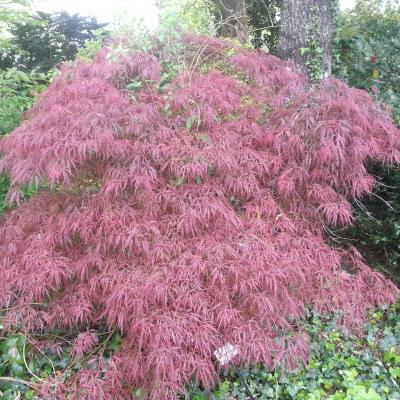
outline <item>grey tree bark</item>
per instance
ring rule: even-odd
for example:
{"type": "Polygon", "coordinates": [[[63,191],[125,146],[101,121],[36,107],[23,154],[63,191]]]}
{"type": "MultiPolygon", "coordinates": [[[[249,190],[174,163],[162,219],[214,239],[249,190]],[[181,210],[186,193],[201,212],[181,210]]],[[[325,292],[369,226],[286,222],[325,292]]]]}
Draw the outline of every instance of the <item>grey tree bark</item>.
{"type": "Polygon", "coordinates": [[[217,11],[217,15],[218,33],[223,37],[232,38],[236,38],[243,42],[247,41],[249,31],[245,0],[213,0],[217,11]]]}
{"type": "Polygon", "coordinates": [[[320,46],[323,50],[323,64],[322,66],[325,77],[331,75],[332,61],[332,45],[334,29],[333,19],[333,15],[336,5],[336,0],[282,0],[281,11],[281,24],[278,41],[277,54],[280,58],[293,61],[299,71],[307,73],[306,60],[306,55],[301,55],[300,48],[308,48],[309,32],[310,25],[315,17],[319,27],[319,36],[320,46]]]}

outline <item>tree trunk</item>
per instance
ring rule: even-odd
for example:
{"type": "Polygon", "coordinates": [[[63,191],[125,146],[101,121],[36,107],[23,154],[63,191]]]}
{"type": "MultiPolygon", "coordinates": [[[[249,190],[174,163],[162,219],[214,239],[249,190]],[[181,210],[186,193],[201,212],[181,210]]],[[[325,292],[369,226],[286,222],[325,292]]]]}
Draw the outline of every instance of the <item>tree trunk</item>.
{"type": "Polygon", "coordinates": [[[323,50],[321,66],[323,76],[327,76],[331,75],[332,57],[333,19],[334,9],[336,5],[336,0],[282,0],[281,13],[281,25],[278,42],[277,54],[280,58],[293,61],[296,65],[296,69],[307,74],[308,70],[306,62],[310,54],[305,54],[301,55],[301,48],[309,48],[310,29],[314,21],[318,28],[318,35],[319,47],[323,50]]]}
{"type": "Polygon", "coordinates": [[[213,0],[217,11],[217,18],[218,32],[222,37],[233,38],[237,38],[242,42],[246,42],[248,38],[248,22],[246,10],[245,0],[213,0]]]}

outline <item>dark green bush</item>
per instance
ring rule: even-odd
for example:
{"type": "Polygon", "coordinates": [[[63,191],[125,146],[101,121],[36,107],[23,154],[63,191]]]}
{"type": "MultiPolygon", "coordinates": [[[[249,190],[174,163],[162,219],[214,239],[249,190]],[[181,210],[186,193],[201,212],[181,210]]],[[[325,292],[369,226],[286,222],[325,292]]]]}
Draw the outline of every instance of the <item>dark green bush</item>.
{"type": "Polygon", "coordinates": [[[370,172],[379,178],[380,185],[376,191],[374,196],[364,199],[362,208],[358,207],[356,212],[354,225],[348,231],[337,233],[344,238],[340,240],[345,244],[352,243],[358,248],[366,259],[369,265],[379,270],[391,278],[395,283],[400,284],[400,171],[397,169],[387,169],[381,165],[374,165],[369,166],[370,172]]]}
{"type": "Polygon", "coordinates": [[[355,10],[342,13],[340,20],[339,47],[340,61],[336,73],[343,78],[352,86],[370,91],[377,98],[383,102],[389,107],[396,122],[400,124],[400,82],[398,78],[400,74],[400,12],[396,1],[387,1],[385,8],[383,0],[358,0],[355,10]]]}
{"type": "MultiPolygon", "coordinates": [[[[340,25],[338,46],[336,52],[339,56],[340,61],[336,69],[336,75],[344,79],[352,86],[367,90],[389,110],[397,124],[400,125],[400,50],[400,11],[397,1],[367,0],[358,0],[354,10],[342,13],[339,19],[340,25]]],[[[368,168],[378,179],[382,185],[378,189],[377,195],[363,200],[361,208],[355,204],[357,210],[355,224],[353,228],[345,232],[338,232],[339,236],[344,237],[343,243],[354,243],[364,256],[369,264],[380,270],[396,282],[400,284],[400,172],[398,168],[388,169],[383,166],[372,165],[368,168]]]]}

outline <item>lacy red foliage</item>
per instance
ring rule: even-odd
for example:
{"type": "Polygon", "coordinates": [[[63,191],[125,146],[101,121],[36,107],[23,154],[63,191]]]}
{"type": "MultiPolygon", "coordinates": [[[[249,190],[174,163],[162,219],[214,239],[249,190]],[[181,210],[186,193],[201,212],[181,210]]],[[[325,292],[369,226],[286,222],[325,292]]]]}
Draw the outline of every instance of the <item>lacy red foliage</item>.
{"type": "Polygon", "coordinates": [[[400,161],[400,134],[391,121],[366,92],[350,88],[335,79],[311,86],[280,59],[231,46],[227,41],[193,36],[184,38],[182,46],[187,66],[169,85],[159,85],[163,51],[121,57],[117,63],[103,50],[91,65],[79,62],[63,71],[29,113],[21,126],[0,141],[1,169],[10,173],[12,184],[8,200],[18,202],[21,185],[33,182],[48,182],[48,187],[2,219],[0,229],[0,304],[9,308],[5,321],[10,325],[21,325],[32,331],[57,327],[81,331],[71,352],[79,357],[96,345],[97,338],[91,330],[102,325],[122,332],[122,348],[108,360],[96,356],[91,362],[96,367],[83,370],[54,391],[52,397],[79,399],[128,399],[133,388],[146,388],[149,399],[172,399],[193,378],[208,387],[218,379],[218,365],[213,352],[229,343],[240,350],[233,363],[261,362],[292,367],[300,359],[306,359],[309,351],[308,337],[295,325],[307,306],[323,312],[343,311],[341,322],[354,330],[361,324],[370,305],[393,302],[397,293],[393,285],[364,264],[357,250],[334,249],[325,239],[325,227],[352,223],[352,210],[348,200],[371,192],[375,182],[364,167],[368,158],[394,164],[400,161]],[[131,80],[142,80],[142,88],[132,94],[126,87],[131,80]],[[208,64],[219,65],[221,70],[207,69],[208,64]]]}

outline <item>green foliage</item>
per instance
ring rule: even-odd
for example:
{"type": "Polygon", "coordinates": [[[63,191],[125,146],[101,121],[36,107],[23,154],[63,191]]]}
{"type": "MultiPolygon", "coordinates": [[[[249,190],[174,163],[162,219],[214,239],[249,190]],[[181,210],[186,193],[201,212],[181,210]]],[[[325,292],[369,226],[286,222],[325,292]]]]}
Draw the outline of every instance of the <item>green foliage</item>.
{"type": "MultiPolygon", "coordinates": [[[[28,338],[21,334],[13,334],[0,337],[0,396],[1,400],[16,400],[22,398],[26,400],[37,399],[36,394],[37,385],[42,382],[48,377],[56,374],[56,371],[66,368],[67,360],[63,352],[57,356],[48,350],[36,348],[28,338]]],[[[0,324],[0,334],[4,332],[0,324]]]]}
{"type": "Polygon", "coordinates": [[[4,333],[0,318],[0,400],[17,400],[21,399],[28,400],[34,399],[39,400],[38,391],[41,384],[47,379],[62,381],[75,371],[89,367],[93,356],[99,356],[109,360],[111,355],[120,349],[121,343],[121,335],[115,331],[107,331],[103,326],[93,333],[99,340],[96,345],[82,356],[70,357],[70,351],[77,339],[76,332],[71,331],[67,332],[59,330],[45,331],[32,336],[26,336],[21,333],[4,333]],[[40,339],[42,344],[39,346],[37,339],[40,339]]]}
{"type": "Polygon", "coordinates": [[[48,86],[52,73],[47,74],[35,72],[24,72],[13,68],[0,72],[0,136],[10,132],[20,123],[22,113],[31,107],[35,100],[35,96],[48,86]]]}
{"type": "Polygon", "coordinates": [[[15,22],[10,28],[11,39],[10,40],[11,45],[6,53],[4,51],[0,58],[0,68],[7,68],[16,66],[20,69],[24,69],[30,71],[35,69],[46,72],[61,62],[74,59],[78,51],[78,48],[83,47],[87,41],[96,38],[96,32],[100,29],[104,28],[107,24],[99,24],[94,17],[90,19],[77,15],[71,15],[65,12],[51,14],[39,12],[23,22],[15,22]]]}
{"type": "MultiPolygon", "coordinates": [[[[24,72],[13,68],[0,72],[0,136],[10,133],[20,122],[23,113],[33,105],[35,98],[41,91],[47,87],[54,72],[45,74],[36,72],[24,72]]],[[[5,197],[7,193],[9,185],[9,180],[7,176],[0,176],[0,215],[7,208],[5,204],[5,197]]],[[[32,188],[25,189],[25,196],[28,197],[32,194],[32,188]]]]}
{"type": "Polygon", "coordinates": [[[0,176],[0,214],[6,210],[6,207],[5,200],[9,187],[9,180],[8,176],[5,175],[1,175],[3,176],[0,176]]]}
{"type": "Polygon", "coordinates": [[[251,38],[250,40],[252,45],[256,48],[262,47],[270,52],[270,53],[275,54],[278,40],[279,26],[280,0],[268,0],[258,1],[246,0],[246,8],[249,21],[251,28],[250,34],[251,38]]]}
{"type": "Polygon", "coordinates": [[[358,0],[354,10],[343,13],[341,17],[341,27],[339,43],[341,62],[336,74],[344,78],[350,85],[373,92],[377,98],[389,106],[393,116],[398,124],[400,123],[400,82],[398,78],[400,74],[400,11],[397,1],[391,0],[387,2],[380,0],[358,0]]]}
{"type": "Polygon", "coordinates": [[[357,204],[354,205],[356,209],[354,225],[349,229],[343,232],[337,234],[344,238],[341,242],[346,243],[350,242],[358,248],[371,266],[388,276],[399,285],[400,279],[400,172],[398,169],[388,169],[381,165],[369,165],[369,171],[379,179],[379,183],[374,196],[362,199],[363,208],[358,208],[357,204]]]}
{"type": "MultiPolygon", "coordinates": [[[[108,58],[116,63],[121,55],[126,55],[133,51],[151,52],[155,54],[162,52],[161,62],[162,68],[162,73],[158,85],[158,89],[161,93],[163,88],[170,83],[173,79],[184,66],[182,47],[178,39],[186,29],[178,24],[176,20],[176,12],[169,12],[167,8],[163,8],[161,14],[158,26],[154,30],[136,20],[127,20],[123,23],[110,35],[110,39],[106,45],[109,51],[108,58]]],[[[134,80],[127,84],[130,96],[134,98],[135,93],[150,81],[134,80]]],[[[168,105],[165,109],[166,115],[171,112],[168,105]]],[[[162,2],[163,7],[167,7],[170,1],[162,2]]]]}
{"type": "Polygon", "coordinates": [[[4,45],[7,41],[6,32],[10,25],[16,22],[20,22],[28,17],[29,12],[31,4],[31,0],[0,0],[0,47],[4,49],[4,45]]]}
{"type": "Polygon", "coordinates": [[[189,31],[201,34],[213,34],[214,28],[212,17],[212,6],[209,1],[205,0],[158,0],[157,4],[161,11],[160,16],[161,23],[160,26],[167,26],[169,21],[173,22],[176,28],[177,24],[184,31],[189,31]]]}
{"type": "MultiPolygon", "coordinates": [[[[345,80],[352,86],[369,91],[373,96],[388,108],[397,124],[400,125],[400,50],[400,13],[399,2],[391,0],[385,2],[381,0],[358,0],[354,10],[342,13],[339,18],[340,26],[336,50],[341,60],[336,65],[335,75],[345,80]]],[[[358,208],[354,227],[346,232],[340,232],[339,236],[347,238],[347,242],[352,241],[366,258],[369,264],[380,270],[400,284],[400,171],[396,169],[388,170],[382,166],[373,165],[369,167],[381,184],[378,188],[377,196],[362,200],[363,208],[358,208]]]]}
{"type": "Polygon", "coordinates": [[[309,79],[313,82],[318,82],[322,79],[324,71],[323,70],[323,54],[324,50],[321,46],[320,41],[321,29],[317,15],[318,9],[316,6],[311,9],[311,21],[308,28],[308,33],[307,48],[300,48],[301,55],[305,55],[306,59],[305,64],[307,68],[309,79]]]}
{"type": "Polygon", "coordinates": [[[390,307],[384,306],[372,312],[368,323],[364,328],[364,333],[359,337],[351,336],[337,327],[336,319],[326,319],[323,315],[311,314],[304,324],[312,340],[312,356],[306,368],[301,366],[291,373],[286,371],[270,371],[260,365],[242,370],[230,370],[225,372],[225,378],[216,390],[210,392],[195,388],[190,392],[191,399],[202,400],[210,399],[217,400],[249,399],[310,400],[396,400],[400,398],[400,302],[390,307]]]}
{"type": "Polygon", "coordinates": [[[93,37],[89,39],[85,40],[83,47],[80,47],[77,52],[77,58],[86,62],[91,62],[96,54],[100,51],[104,43],[103,43],[105,38],[108,34],[103,29],[99,29],[93,32],[93,37]]]}
{"type": "Polygon", "coordinates": [[[27,399],[32,398],[34,393],[31,386],[24,384],[25,378],[29,378],[28,371],[26,366],[25,353],[26,340],[24,336],[20,335],[13,335],[0,339],[0,394],[2,400],[13,400],[19,398],[23,393],[27,399]]]}
{"type": "MultiPolygon", "coordinates": [[[[218,24],[220,23],[218,14],[215,7],[215,0],[157,0],[156,3],[161,10],[161,25],[166,25],[166,21],[172,20],[175,28],[178,20],[179,28],[184,31],[190,31],[202,34],[216,34],[218,24]]],[[[262,47],[273,54],[275,53],[278,39],[280,0],[266,0],[260,1],[246,0],[246,9],[250,27],[250,44],[256,48],[262,47]]]]}

